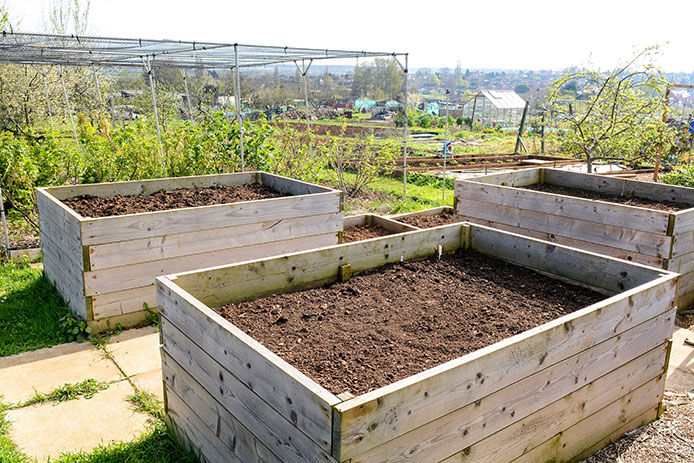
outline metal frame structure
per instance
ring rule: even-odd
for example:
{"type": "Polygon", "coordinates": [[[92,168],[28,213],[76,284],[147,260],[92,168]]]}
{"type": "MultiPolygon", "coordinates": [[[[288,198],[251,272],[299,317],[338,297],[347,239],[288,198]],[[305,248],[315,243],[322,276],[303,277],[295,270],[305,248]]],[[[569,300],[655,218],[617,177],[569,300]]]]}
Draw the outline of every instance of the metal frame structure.
{"type": "MultiPolygon", "coordinates": [[[[162,40],[28,33],[3,31],[0,37],[0,64],[20,64],[42,66],[76,66],[91,67],[96,77],[96,67],[144,67],[149,77],[159,138],[160,149],[162,148],[159,127],[159,119],[152,73],[156,67],[176,67],[184,72],[190,69],[233,70],[236,76],[236,107],[240,130],[242,168],[245,169],[239,69],[295,62],[304,78],[307,123],[310,131],[308,100],[308,71],[312,63],[318,60],[387,57],[392,57],[397,61],[405,75],[405,111],[407,107],[407,88],[408,54],[397,52],[375,52],[329,49],[305,48],[209,42],[162,40]],[[398,57],[404,57],[404,63],[400,61],[398,57]]],[[[406,151],[407,123],[405,119],[405,159],[406,151]]],[[[50,103],[46,94],[51,120],[50,103]]]]}

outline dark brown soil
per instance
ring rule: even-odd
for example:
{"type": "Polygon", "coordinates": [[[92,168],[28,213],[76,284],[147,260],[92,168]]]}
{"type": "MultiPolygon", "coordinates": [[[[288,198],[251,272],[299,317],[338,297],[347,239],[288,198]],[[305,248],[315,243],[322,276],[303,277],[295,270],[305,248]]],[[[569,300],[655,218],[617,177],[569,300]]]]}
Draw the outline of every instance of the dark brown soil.
{"type": "Polygon", "coordinates": [[[40,248],[40,237],[28,235],[16,238],[10,238],[10,249],[17,250],[22,249],[40,248]]]}
{"type": "Polygon", "coordinates": [[[517,266],[471,251],[463,251],[437,259],[390,264],[358,275],[346,282],[229,305],[216,309],[224,317],[294,366],[334,393],[350,392],[360,394],[394,382],[545,323],[601,300],[605,297],[589,290],[558,281],[517,266]]]}
{"type": "Polygon", "coordinates": [[[670,201],[656,201],[644,198],[636,197],[628,197],[601,193],[569,187],[544,183],[540,183],[521,187],[522,188],[538,191],[564,195],[582,198],[592,199],[627,205],[666,211],[674,211],[687,209],[694,206],[670,201]]]}
{"type": "Polygon", "coordinates": [[[119,195],[104,198],[87,195],[83,195],[63,200],[63,203],[84,217],[96,218],[110,216],[116,216],[136,213],[168,210],[182,208],[233,203],[286,196],[271,189],[264,185],[255,184],[231,185],[222,185],[211,187],[190,189],[164,190],[148,195],[123,196],[119,195]]]}
{"type": "Polygon", "coordinates": [[[458,215],[447,213],[442,213],[435,215],[426,215],[402,217],[393,219],[403,223],[421,228],[429,228],[449,224],[456,223],[464,221],[464,218],[458,215]]]}
{"type": "Polygon", "coordinates": [[[357,225],[351,227],[345,228],[343,232],[343,243],[353,242],[390,235],[396,233],[380,226],[368,225],[357,225]]]}

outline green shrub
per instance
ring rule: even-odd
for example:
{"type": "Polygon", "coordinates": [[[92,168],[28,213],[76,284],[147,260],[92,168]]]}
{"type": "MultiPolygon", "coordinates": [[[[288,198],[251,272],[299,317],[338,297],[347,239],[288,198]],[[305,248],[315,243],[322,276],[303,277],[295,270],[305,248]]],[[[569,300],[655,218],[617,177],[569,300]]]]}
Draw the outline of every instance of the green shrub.
{"type": "Polygon", "coordinates": [[[674,185],[687,187],[694,188],[694,165],[686,165],[680,166],[662,176],[663,183],[674,185]]]}

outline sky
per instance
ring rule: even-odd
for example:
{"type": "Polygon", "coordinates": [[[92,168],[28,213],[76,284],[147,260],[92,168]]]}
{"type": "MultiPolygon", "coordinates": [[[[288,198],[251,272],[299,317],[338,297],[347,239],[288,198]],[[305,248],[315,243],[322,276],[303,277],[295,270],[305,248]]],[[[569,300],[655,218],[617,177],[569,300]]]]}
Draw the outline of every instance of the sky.
{"type": "MultiPolygon", "coordinates": [[[[412,1],[348,0],[344,1],[228,0],[90,0],[89,35],[141,38],[210,41],[216,42],[394,52],[408,52],[410,68],[454,68],[458,62],[463,69],[511,69],[560,70],[567,67],[590,65],[604,69],[613,68],[646,46],[661,45],[661,52],[657,64],[666,72],[694,72],[694,0],[600,0],[552,1],[538,0],[412,1]]],[[[11,20],[22,32],[44,32],[49,4],[61,0],[0,0],[9,10],[11,20]]]]}

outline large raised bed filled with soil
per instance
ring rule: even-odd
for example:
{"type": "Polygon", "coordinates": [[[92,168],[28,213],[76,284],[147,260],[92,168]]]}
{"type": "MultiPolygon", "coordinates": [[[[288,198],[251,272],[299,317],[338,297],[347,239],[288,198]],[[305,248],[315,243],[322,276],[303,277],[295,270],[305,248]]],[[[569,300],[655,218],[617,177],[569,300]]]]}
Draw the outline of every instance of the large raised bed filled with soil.
{"type": "Polygon", "coordinates": [[[456,212],[469,221],[607,255],[666,269],[683,275],[678,290],[678,306],[682,311],[694,302],[694,189],[669,185],[544,168],[484,176],[455,183],[456,212]]]}
{"type": "Polygon", "coordinates": [[[262,172],[243,173],[43,188],[37,190],[41,236],[45,273],[56,286],[75,313],[83,317],[95,328],[102,329],[120,324],[126,326],[140,323],[148,314],[144,304],[156,311],[155,276],[335,244],[342,229],[341,192],[331,189],[262,172]]]}
{"type": "Polygon", "coordinates": [[[360,241],[410,231],[416,230],[416,228],[387,218],[372,214],[362,214],[358,215],[345,217],[343,223],[343,230],[342,243],[346,243],[360,241]]]}
{"type": "Polygon", "coordinates": [[[413,212],[393,215],[389,217],[390,219],[421,229],[462,222],[466,220],[463,217],[456,214],[454,208],[447,206],[442,206],[413,212]]]}
{"type": "Polygon", "coordinates": [[[358,242],[157,278],[161,321],[163,370],[168,416],[179,436],[209,461],[332,462],[455,462],[566,461],[593,451],[631,429],[656,418],[663,392],[668,350],[675,317],[676,274],[473,224],[453,224],[358,242]]]}

